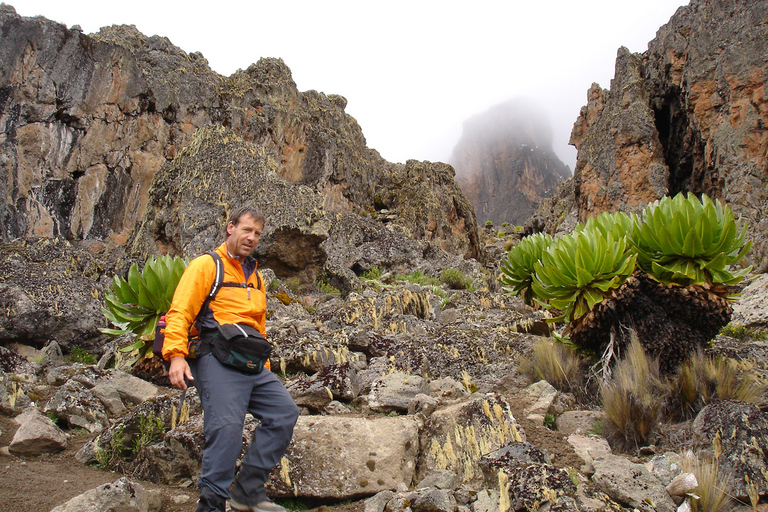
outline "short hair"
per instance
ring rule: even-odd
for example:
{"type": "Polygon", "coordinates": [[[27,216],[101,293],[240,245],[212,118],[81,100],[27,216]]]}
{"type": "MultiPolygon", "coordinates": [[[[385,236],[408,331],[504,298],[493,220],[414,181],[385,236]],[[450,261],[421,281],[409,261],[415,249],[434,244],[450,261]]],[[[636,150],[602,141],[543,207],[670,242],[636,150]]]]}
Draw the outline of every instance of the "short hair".
{"type": "Polygon", "coordinates": [[[252,216],[256,222],[265,225],[265,216],[259,209],[252,206],[246,206],[248,205],[239,207],[232,211],[228,220],[225,226],[225,236],[228,236],[227,229],[226,227],[231,221],[236,227],[241,218],[246,215],[252,216]]]}

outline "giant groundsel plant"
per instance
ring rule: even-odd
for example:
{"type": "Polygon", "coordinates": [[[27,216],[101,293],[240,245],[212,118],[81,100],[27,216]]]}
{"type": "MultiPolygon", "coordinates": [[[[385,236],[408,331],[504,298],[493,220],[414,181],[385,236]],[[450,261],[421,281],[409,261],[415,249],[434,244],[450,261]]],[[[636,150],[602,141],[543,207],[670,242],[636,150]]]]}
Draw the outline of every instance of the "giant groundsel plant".
{"type": "Polygon", "coordinates": [[[107,319],[117,329],[100,329],[103,333],[113,335],[122,335],[130,332],[136,334],[138,338],[135,344],[125,350],[139,349],[139,358],[151,349],[152,344],[150,337],[154,332],[160,317],[169,310],[175,289],[188,263],[186,259],[176,256],[151,257],[140,272],[136,263],[131,265],[126,278],[115,276],[112,282],[112,291],[105,294],[105,306],[102,311],[107,319]]]}
{"type": "Polygon", "coordinates": [[[550,321],[566,321],[572,343],[583,348],[605,354],[628,344],[628,330],[634,330],[648,352],[659,359],[665,370],[671,370],[693,350],[705,346],[730,318],[729,287],[741,281],[752,268],[733,269],[748,252],[751,244],[745,241],[746,227],[738,222],[730,208],[705,196],[700,200],[692,194],[679,195],[649,204],[642,216],[619,213],[599,215],[576,227],[572,233],[553,240],[541,234],[537,239],[524,239],[510,251],[501,265],[501,282],[526,300],[560,312],[550,321]]]}
{"type": "Polygon", "coordinates": [[[649,205],[641,218],[635,217],[630,241],[638,255],[638,266],[664,284],[725,286],[739,283],[752,267],[734,271],[730,267],[740,261],[750,249],[751,242],[745,242],[746,225],[739,227],[730,208],[703,196],[701,201],[691,193],[686,196],[679,194],[673,198],[666,197],[649,205]]]}

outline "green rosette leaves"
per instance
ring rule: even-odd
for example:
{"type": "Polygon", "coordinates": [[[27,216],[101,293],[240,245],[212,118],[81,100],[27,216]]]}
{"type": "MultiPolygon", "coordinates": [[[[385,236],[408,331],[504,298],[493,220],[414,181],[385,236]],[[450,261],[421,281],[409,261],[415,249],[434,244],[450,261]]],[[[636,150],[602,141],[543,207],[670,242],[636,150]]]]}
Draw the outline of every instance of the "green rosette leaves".
{"type": "Polygon", "coordinates": [[[565,320],[571,322],[580,318],[589,312],[615,289],[621,286],[629,275],[634,271],[637,255],[633,253],[625,235],[617,236],[621,229],[613,226],[621,226],[626,220],[622,218],[611,219],[607,213],[605,217],[579,227],[571,234],[562,236],[543,252],[539,261],[535,263],[532,287],[536,302],[547,308],[561,310],[561,314],[551,320],[556,321],[565,320]]]}
{"type": "Polygon", "coordinates": [[[502,275],[500,279],[503,286],[507,287],[512,294],[521,296],[527,305],[533,305],[533,292],[531,287],[533,280],[534,266],[548,246],[552,244],[553,238],[547,234],[538,233],[521,239],[519,243],[508,251],[507,258],[502,260],[501,267],[502,275]]]}
{"type": "Polygon", "coordinates": [[[746,224],[739,226],[730,207],[722,205],[719,200],[713,202],[708,196],[702,196],[702,201],[690,193],[686,196],[680,193],[673,198],[666,197],[649,205],[643,214],[641,222],[640,217],[634,217],[630,240],[638,256],[638,267],[664,284],[724,286],[739,283],[751,269],[751,266],[737,271],[730,267],[740,261],[749,251],[752,242],[745,242],[746,224]]]}
{"type": "MultiPolygon", "coordinates": [[[[115,276],[112,282],[112,290],[105,295],[105,306],[101,309],[108,321],[116,327],[115,329],[99,329],[103,334],[120,335],[131,332],[142,338],[147,338],[153,335],[159,318],[169,309],[176,287],[189,261],[180,257],[162,256],[147,261],[141,273],[136,264],[131,265],[126,278],[115,276]]],[[[148,346],[138,347],[146,352],[148,346]]],[[[145,345],[140,340],[139,345],[145,345]]]]}

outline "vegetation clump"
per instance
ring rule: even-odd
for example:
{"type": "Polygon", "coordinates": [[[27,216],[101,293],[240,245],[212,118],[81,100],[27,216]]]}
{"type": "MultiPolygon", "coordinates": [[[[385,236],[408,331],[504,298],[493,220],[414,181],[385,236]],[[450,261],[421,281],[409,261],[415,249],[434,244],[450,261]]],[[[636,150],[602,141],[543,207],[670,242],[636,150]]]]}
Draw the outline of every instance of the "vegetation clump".
{"type": "Polygon", "coordinates": [[[177,285],[188,263],[185,258],[166,256],[149,258],[141,272],[135,262],[129,269],[127,277],[114,276],[112,283],[112,290],[105,295],[105,306],[102,311],[109,322],[118,329],[99,329],[103,333],[117,336],[133,332],[138,338],[134,344],[122,350],[127,351],[137,351],[137,359],[151,354],[152,337],[160,317],[168,311],[177,285]]]}
{"type": "Polygon", "coordinates": [[[472,288],[472,283],[471,279],[467,278],[457,269],[451,268],[447,268],[442,271],[440,277],[441,281],[452,289],[456,289],[459,290],[464,289],[468,290],[472,288]]]}
{"type": "Polygon", "coordinates": [[[705,196],[700,200],[692,194],[680,194],[649,204],[642,216],[620,213],[602,214],[575,228],[573,233],[554,239],[545,235],[528,236],[510,250],[501,264],[501,282],[526,302],[555,311],[552,321],[566,321],[565,333],[576,346],[600,356],[609,364],[619,348],[628,345],[630,331],[636,331],[647,352],[659,358],[663,372],[673,371],[691,352],[707,344],[731,318],[730,287],[741,281],[751,268],[737,270],[733,268],[748,252],[751,243],[745,241],[746,226],[739,226],[730,208],[705,196]]]}

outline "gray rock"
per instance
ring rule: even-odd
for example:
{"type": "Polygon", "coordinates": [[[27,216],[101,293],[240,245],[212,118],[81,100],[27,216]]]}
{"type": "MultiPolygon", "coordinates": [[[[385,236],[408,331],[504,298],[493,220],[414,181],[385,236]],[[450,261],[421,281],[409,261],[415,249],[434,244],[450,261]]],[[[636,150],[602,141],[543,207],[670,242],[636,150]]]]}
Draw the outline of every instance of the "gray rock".
{"type": "Polygon", "coordinates": [[[73,498],[62,505],[56,507],[50,512],[104,512],[109,511],[132,512],[156,512],[160,510],[162,497],[159,492],[148,492],[141,484],[131,481],[126,478],[121,478],[115,482],[104,484],[92,490],[73,498]]]}
{"type": "Polygon", "coordinates": [[[768,274],[761,274],[742,291],[738,300],[734,303],[733,308],[732,321],[747,327],[756,328],[763,328],[768,327],[768,274]]]}
{"type": "Polygon", "coordinates": [[[756,406],[745,402],[729,401],[715,401],[702,409],[693,422],[692,433],[699,443],[708,448],[718,439],[722,451],[718,459],[718,475],[731,496],[744,501],[748,501],[747,480],[754,488],[759,495],[768,494],[768,481],[762,476],[768,474],[768,445],[757,440],[768,439],[768,415],[756,406]]]}
{"type": "Polygon", "coordinates": [[[409,486],[413,478],[418,452],[418,426],[414,418],[409,416],[366,418],[329,416],[300,416],[295,428],[292,441],[278,469],[274,473],[270,485],[275,496],[298,496],[343,499],[395,489],[400,485],[409,486]]]}
{"type": "Polygon", "coordinates": [[[588,434],[596,422],[602,420],[604,414],[600,411],[566,411],[556,418],[556,423],[557,431],[561,432],[566,435],[574,434],[583,435],[588,434]]]}
{"type": "Polygon", "coordinates": [[[102,402],[82,383],[72,379],[60,387],[52,398],[48,401],[43,410],[46,414],[52,413],[61,420],[66,422],[70,428],[83,428],[92,433],[100,432],[109,425],[108,415],[102,402]]]}
{"type": "Polygon", "coordinates": [[[34,456],[62,451],[67,447],[68,436],[55,425],[50,418],[43,415],[35,409],[28,409],[13,420],[19,425],[9,446],[9,451],[14,454],[21,455],[30,455],[34,456]]]}
{"type": "Polygon", "coordinates": [[[412,503],[411,508],[416,512],[455,512],[457,507],[457,502],[453,496],[452,489],[434,489],[418,496],[412,503]]]}
{"type": "Polygon", "coordinates": [[[420,413],[427,417],[431,415],[438,407],[438,400],[428,395],[422,394],[417,394],[410,402],[408,406],[408,414],[410,415],[420,413]]]}
{"type": "Polygon", "coordinates": [[[418,483],[416,487],[419,488],[428,488],[430,487],[440,489],[453,490],[457,489],[461,482],[460,476],[452,471],[446,470],[436,470],[428,475],[420,481],[418,483]]]}
{"type": "Polygon", "coordinates": [[[436,470],[447,469],[459,475],[465,484],[482,482],[483,475],[478,463],[484,454],[498,449],[511,443],[525,441],[524,432],[512,414],[509,404],[502,396],[490,393],[485,395],[476,394],[469,398],[439,409],[428,418],[420,433],[421,445],[417,476],[417,482],[436,470]]]}
{"type": "Polygon", "coordinates": [[[670,452],[655,456],[645,465],[665,486],[670,484],[673,479],[682,473],[683,467],[683,458],[679,453],[670,452]]]}
{"type": "Polygon", "coordinates": [[[365,500],[364,508],[364,512],[384,512],[387,504],[395,495],[394,491],[386,490],[379,492],[370,498],[365,500]]]}
{"type": "Polygon", "coordinates": [[[576,434],[571,434],[567,439],[568,443],[572,446],[575,452],[584,462],[580,469],[581,472],[590,477],[595,471],[593,464],[594,458],[600,458],[607,454],[611,453],[610,447],[605,439],[597,436],[584,436],[576,434]]]}
{"type": "Polygon", "coordinates": [[[533,402],[525,411],[527,415],[539,415],[544,416],[549,413],[558,392],[552,385],[545,381],[541,380],[529,386],[526,390],[527,394],[532,398],[533,402]]]}
{"type": "Polygon", "coordinates": [[[417,394],[425,394],[429,392],[429,386],[427,381],[422,377],[415,375],[408,375],[400,373],[391,373],[381,377],[372,383],[371,390],[369,397],[369,405],[372,410],[385,413],[394,411],[407,412],[409,404],[417,394]]]}
{"type": "Polygon", "coordinates": [[[645,512],[674,512],[677,507],[667,492],[664,485],[656,478],[641,464],[634,463],[623,457],[604,453],[603,457],[593,460],[595,472],[591,479],[600,489],[616,501],[645,512]]]}
{"type": "Polygon", "coordinates": [[[476,500],[471,504],[472,512],[498,512],[500,508],[499,491],[495,489],[483,489],[477,493],[476,500]]]}
{"type": "Polygon", "coordinates": [[[468,396],[469,393],[463,384],[449,377],[447,377],[431,380],[429,384],[430,394],[433,396],[441,400],[453,400],[468,396]]]}

